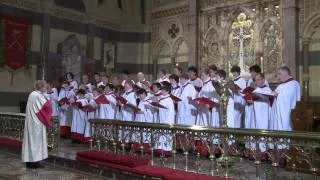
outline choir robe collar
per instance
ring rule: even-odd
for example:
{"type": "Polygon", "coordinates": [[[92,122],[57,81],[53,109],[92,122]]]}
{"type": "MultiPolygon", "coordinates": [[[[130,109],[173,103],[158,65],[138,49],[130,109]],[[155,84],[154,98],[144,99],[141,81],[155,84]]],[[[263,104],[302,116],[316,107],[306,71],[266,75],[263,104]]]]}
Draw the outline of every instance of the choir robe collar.
{"type": "Polygon", "coordinates": [[[159,91],[154,94],[156,96],[161,96],[161,91],[159,91]]]}
{"type": "Polygon", "coordinates": [[[186,82],[182,85],[182,88],[184,88],[190,83],[188,81],[186,82]]]}
{"type": "Polygon", "coordinates": [[[204,85],[208,83],[212,81],[211,80],[209,77],[207,80],[203,82],[203,86],[204,85]]]}
{"type": "Polygon", "coordinates": [[[178,85],[174,86],[176,87],[172,87],[172,90],[175,90],[180,88],[180,86],[178,85]]]}
{"type": "Polygon", "coordinates": [[[159,102],[170,97],[170,95],[168,94],[166,95],[162,95],[160,99],[159,98],[159,102]]]}
{"type": "Polygon", "coordinates": [[[127,95],[129,95],[129,94],[134,92],[133,89],[131,89],[127,91],[124,93],[127,95]]]}
{"type": "Polygon", "coordinates": [[[233,81],[237,81],[242,77],[240,75],[235,78],[234,79],[233,81]]]}
{"type": "Polygon", "coordinates": [[[196,77],[190,79],[190,81],[194,81],[198,79],[198,76],[194,76],[196,77]]]}
{"type": "Polygon", "coordinates": [[[268,87],[264,84],[263,86],[257,86],[262,89],[263,88],[268,87]]]}
{"type": "Polygon", "coordinates": [[[114,95],[116,93],[113,91],[109,91],[111,92],[106,93],[106,95],[114,95]]]}
{"type": "Polygon", "coordinates": [[[291,76],[290,78],[280,84],[285,84],[286,83],[294,80],[291,76]]]}

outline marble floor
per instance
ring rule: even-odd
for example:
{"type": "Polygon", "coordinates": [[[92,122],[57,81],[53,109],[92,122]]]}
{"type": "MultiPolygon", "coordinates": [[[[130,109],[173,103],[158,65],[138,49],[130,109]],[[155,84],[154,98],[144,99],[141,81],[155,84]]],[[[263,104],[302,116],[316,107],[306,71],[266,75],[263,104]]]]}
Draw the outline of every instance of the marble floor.
{"type": "Polygon", "coordinates": [[[0,152],[0,179],[3,180],[96,180],[107,179],[107,178],[98,176],[93,174],[89,174],[69,168],[56,166],[55,167],[49,163],[44,163],[45,167],[44,169],[35,169],[37,170],[26,169],[24,163],[22,163],[19,155],[14,154],[6,152],[0,152]]]}

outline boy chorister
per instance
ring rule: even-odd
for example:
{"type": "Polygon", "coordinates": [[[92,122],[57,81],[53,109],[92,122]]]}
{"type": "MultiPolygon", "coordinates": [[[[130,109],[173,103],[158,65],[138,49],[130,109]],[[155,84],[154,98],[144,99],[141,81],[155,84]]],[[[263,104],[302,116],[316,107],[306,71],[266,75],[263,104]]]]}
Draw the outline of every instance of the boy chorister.
{"type": "Polygon", "coordinates": [[[62,136],[69,136],[70,134],[70,129],[72,121],[72,107],[70,106],[70,102],[71,104],[74,100],[75,96],[74,90],[70,89],[70,84],[68,81],[64,81],[66,82],[63,82],[62,87],[59,93],[58,100],[59,110],[60,128],[60,132],[62,136]]]}
{"type": "MultiPolygon", "coordinates": [[[[209,105],[206,106],[200,105],[198,107],[197,125],[202,126],[219,126],[219,114],[215,107],[211,108],[213,109],[211,111],[209,105]]],[[[216,103],[218,103],[217,94],[215,89],[213,85],[210,77],[210,73],[209,69],[205,69],[201,74],[201,78],[203,81],[203,86],[200,91],[198,95],[198,97],[203,97],[207,98],[212,101],[216,103]]]]}
{"type": "Polygon", "coordinates": [[[177,122],[180,124],[191,125],[195,125],[196,118],[197,112],[197,108],[190,102],[197,97],[197,92],[195,88],[192,84],[189,83],[189,78],[187,74],[183,73],[180,76],[181,89],[180,90],[180,97],[178,97],[182,100],[179,102],[178,103],[178,107],[177,122]]]}
{"type": "Polygon", "coordinates": [[[52,109],[52,114],[53,118],[54,116],[58,116],[59,115],[58,106],[58,93],[57,89],[53,86],[53,83],[48,83],[47,90],[46,94],[44,95],[51,101],[52,109]]]}
{"type": "MultiPolygon", "coordinates": [[[[171,87],[169,83],[164,83],[162,87],[161,93],[162,93],[159,103],[160,104],[166,108],[159,108],[159,122],[162,124],[170,124],[170,125],[174,124],[175,118],[175,113],[173,100],[170,97],[170,95],[171,87]]],[[[171,136],[169,135],[163,134],[159,136],[159,139],[157,144],[157,149],[163,151],[172,151],[172,143],[173,141],[171,136]]]]}
{"type": "MultiPolygon", "coordinates": [[[[119,84],[119,85],[114,86],[114,88],[115,96],[122,97],[122,96],[124,92],[124,88],[123,86],[119,84]]],[[[115,115],[115,119],[117,120],[121,120],[122,118],[122,114],[121,110],[122,110],[121,104],[117,102],[115,115]]]]}
{"type": "Polygon", "coordinates": [[[105,91],[105,95],[107,99],[109,102],[106,106],[107,112],[109,113],[107,113],[105,118],[107,119],[111,119],[111,120],[116,118],[116,113],[117,105],[116,96],[114,90],[114,86],[110,83],[106,85],[104,91],[105,91]]]}
{"type": "Polygon", "coordinates": [[[197,91],[198,93],[203,85],[203,83],[201,79],[199,78],[198,77],[198,72],[196,67],[191,66],[191,67],[188,68],[188,73],[190,80],[189,79],[190,84],[192,84],[195,88],[197,91]]]}
{"type": "Polygon", "coordinates": [[[231,72],[233,75],[233,79],[234,83],[238,88],[234,94],[234,123],[235,123],[233,127],[236,128],[240,128],[242,123],[242,117],[245,107],[245,101],[241,92],[246,88],[246,82],[244,78],[240,76],[241,70],[239,66],[234,66],[231,68],[231,72]]]}
{"type": "MultiPolygon", "coordinates": [[[[152,91],[153,93],[150,97],[151,101],[153,101],[158,102],[161,97],[161,84],[159,83],[153,83],[151,87],[152,87],[152,91]]],[[[155,107],[153,110],[152,108],[153,114],[153,121],[154,123],[158,123],[159,122],[158,111],[155,107]]]]}
{"type": "Polygon", "coordinates": [[[180,90],[179,81],[179,77],[177,75],[173,74],[169,76],[169,79],[172,87],[171,94],[177,97],[181,96],[180,95],[180,90]]]}
{"type": "Polygon", "coordinates": [[[71,131],[72,133],[72,140],[78,142],[84,142],[85,139],[84,138],[85,128],[87,124],[87,119],[88,119],[86,110],[85,112],[83,108],[83,107],[87,105],[88,105],[88,101],[86,97],[85,98],[86,92],[86,91],[82,89],[79,89],[77,93],[77,99],[74,104],[73,102],[74,111],[73,115],[71,131]]]}
{"type": "Polygon", "coordinates": [[[126,104],[122,104],[120,103],[122,107],[121,111],[122,115],[122,120],[127,121],[132,121],[134,120],[135,110],[128,106],[129,104],[135,106],[136,106],[136,98],[135,93],[133,89],[133,83],[130,80],[126,81],[125,81],[124,85],[125,93],[121,96],[127,100],[127,102],[126,104]]]}
{"type": "Polygon", "coordinates": [[[140,110],[136,115],[136,116],[135,120],[139,122],[144,122],[153,123],[153,108],[151,104],[151,100],[147,97],[147,91],[144,89],[140,89],[136,92],[137,94],[137,95],[140,100],[138,106],[138,107],[140,110]]]}

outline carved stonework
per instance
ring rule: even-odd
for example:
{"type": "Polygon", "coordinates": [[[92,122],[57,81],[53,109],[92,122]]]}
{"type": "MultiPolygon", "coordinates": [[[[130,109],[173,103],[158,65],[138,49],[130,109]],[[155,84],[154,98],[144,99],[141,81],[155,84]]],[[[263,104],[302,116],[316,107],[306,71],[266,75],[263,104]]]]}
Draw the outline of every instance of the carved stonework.
{"type": "Polygon", "coordinates": [[[188,6],[180,6],[182,7],[173,8],[160,11],[159,11],[152,13],[152,19],[164,18],[166,17],[179,15],[187,12],[188,10],[188,6]]]}
{"type": "Polygon", "coordinates": [[[52,13],[53,16],[59,17],[64,19],[68,19],[73,21],[84,22],[86,21],[86,15],[83,13],[76,11],[64,8],[58,7],[60,8],[57,8],[53,9],[51,13],[52,13]]]}
{"type": "Polygon", "coordinates": [[[96,19],[94,22],[94,24],[100,27],[102,27],[115,30],[119,30],[121,29],[121,25],[119,24],[114,23],[107,21],[99,19],[96,19]]]}
{"type": "Polygon", "coordinates": [[[38,2],[31,1],[25,0],[1,0],[1,3],[3,3],[7,5],[16,7],[18,8],[27,10],[36,12],[40,11],[40,1],[38,2]]]}

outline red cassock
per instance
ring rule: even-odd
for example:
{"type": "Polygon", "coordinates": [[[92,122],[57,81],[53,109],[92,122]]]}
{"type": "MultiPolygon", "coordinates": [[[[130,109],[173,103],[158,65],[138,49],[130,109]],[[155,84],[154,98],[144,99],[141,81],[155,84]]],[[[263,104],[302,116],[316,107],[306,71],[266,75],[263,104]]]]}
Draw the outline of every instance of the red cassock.
{"type": "Polygon", "coordinates": [[[100,95],[99,97],[95,99],[95,101],[98,105],[103,104],[109,104],[109,102],[105,95],[100,95]]]}
{"type": "Polygon", "coordinates": [[[210,108],[216,107],[217,105],[218,104],[208,98],[204,97],[200,97],[193,100],[196,102],[201,106],[205,106],[209,105],[210,108]]]}

